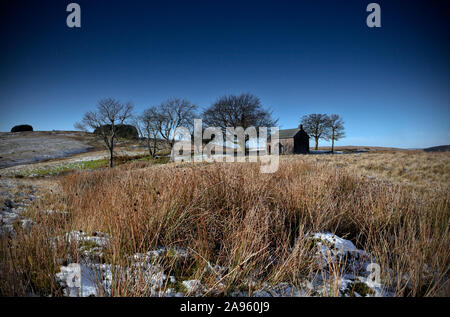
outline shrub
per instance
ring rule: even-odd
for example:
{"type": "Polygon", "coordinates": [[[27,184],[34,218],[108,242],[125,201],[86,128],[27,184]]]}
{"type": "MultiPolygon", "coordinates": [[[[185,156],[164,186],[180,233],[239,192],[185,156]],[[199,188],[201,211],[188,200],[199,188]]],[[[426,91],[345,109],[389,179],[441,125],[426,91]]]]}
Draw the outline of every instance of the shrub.
{"type": "MultiPolygon", "coordinates": [[[[139,136],[136,127],[135,127],[131,125],[122,124],[116,126],[117,130],[116,131],[116,136],[119,138],[135,140],[137,140],[139,136]]],[[[98,128],[94,130],[94,134],[100,134],[100,129],[105,129],[109,130],[110,129],[110,125],[105,125],[100,128],[98,128]]]]}

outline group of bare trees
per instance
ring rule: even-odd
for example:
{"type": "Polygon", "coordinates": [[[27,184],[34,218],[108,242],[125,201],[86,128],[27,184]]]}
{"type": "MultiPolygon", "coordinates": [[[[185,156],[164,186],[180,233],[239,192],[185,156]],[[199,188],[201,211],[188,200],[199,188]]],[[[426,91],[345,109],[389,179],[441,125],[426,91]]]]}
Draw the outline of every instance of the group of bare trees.
{"type": "Polygon", "coordinates": [[[185,99],[171,98],[158,105],[152,106],[144,110],[141,114],[136,116],[132,114],[133,107],[131,103],[123,103],[112,98],[103,99],[98,102],[96,111],[90,111],[85,114],[80,122],[75,124],[75,128],[83,130],[96,129],[100,132],[104,142],[110,153],[110,166],[113,167],[114,144],[117,139],[117,127],[127,121],[131,121],[138,131],[141,137],[146,140],[149,153],[151,157],[155,157],[162,143],[167,143],[172,150],[175,140],[174,135],[177,128],[184,127],[192,130],[194,118],[202,118],[206,127],[210,126],[224,128],[229,127],[241,127],[246,128],[252,126],[257,127],[266,126],[270,127],[275,125],[277,120],[272,119],[272,113],[261,105],[259,98],[250,94],[242,94],[238,96],[230,95],[221,97],[209,107],[199,114],[197,106],[185,99]]]}
{"type": "MultiPolygon", "coordinates": [[[[133,106],[130,102],[124,103],[112,98],[103,99],[98,102],[96,111],[90,111],[85,114],[80,122],[75,124],[75,128],[85,130],[93,129],[99,132],[110,154],[110,166],[113,167],[114,147],[117,136],[118,127],[127,121],[131,121],[137,129],[141,137],[146,140],[149,153],[151,157],[155,157],[162,143],[168,144],[172,150],[175,140],[175,130],[180,127],[186,127],[192,131],[194,118],[202,118],[206,127],[218,127],[224,130],[228,127],[241,127],[245,130],[249,127],[274,127],[278,120],[273,118],[270,110],[263,107],[259,98],[249,93],[239,95],[229,95],[221,97],[209,107],[199,113],[196,105],[185,99],[171,98],[158,105],[152,106],[146,109],[138,116],[133,115],[133,106]]],[[[332,151],[334,151],[334,142],[344,137],[343,120],[337,115],[333,114],[329,116],[325,114],[312,114],[302,117],[301,122],[306,132],[315,139],[315,147],[317,151],[319,139],[332,140],[332,151]]]]}
{"type": "Polygon", "coordinates": [[[302,117],[301,122],[304,129],[309,135],[309,136],[314,138],[315,142],[315,150],[318,150],[319,139],[321,139],[332,142],[331,152],[334,152],[334,142],[345,137],[344,127],[344,123],[342,119],[339,115],[335,114],[328,115],[326,114],[310,114],[302,117]]]}
{"type": "Polygon", "coordinates": [[[197,106],[185,99],[176,98],[172,98],[156,106],[152,106],[144,110],[142,114],[134,118],[134,122],[143,138],[146,138],[148,149],[150,156],[155,157],[158,149],[159,140],[163,140],[169,144],[170,148],[172,148],[175,140],[174,135],[177,128],[182,127],[186,127],[191,128],[193,124],[193,120],[197,117],[197,106]]]}
{"type": "MultiPolygon", "coordinates": [[[[226,134],[226,127],[240,127],[244,131],[251,127],[255,128],[256,135],[259,127],[271,127],[275,126],[278,120],[273,118],[272,113],[270,110],[263,107],[259,98],[249,93],[237,95],[229,95],[221,97],[214,102],[211,106],[203,111],[202,116],[204,124],[208,127],[217,127],[221,129],[223,134],[226,134]]],[[[245,151],[245,143],[249,140],[250,136],[248,134],[244,134],[244,138],[241,145],[238,140],[230,139],[226,139],[226,144],[232,143],[245,151]]]]}
{"type": "Polygon", "coordinates": [[[220,98],[204,111],[202,115],[203,122],[208,126],[225,128],[226,127],[242,127],[244,130],[252,126],[256,128],[263,127],[272,127],[279,121],[272,118],[272,113],[270,110],[263,108],[259,98],[251,94],[246,93],[238,96],[232,95],[224,96],[220,98]]]}

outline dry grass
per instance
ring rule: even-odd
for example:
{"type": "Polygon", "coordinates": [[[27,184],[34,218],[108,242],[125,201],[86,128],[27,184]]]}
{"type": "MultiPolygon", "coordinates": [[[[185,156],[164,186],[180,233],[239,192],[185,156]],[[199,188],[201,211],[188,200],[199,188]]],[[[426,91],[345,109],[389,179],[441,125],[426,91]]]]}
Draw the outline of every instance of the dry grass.
{"type": "MultiPolygon", "coordinates": [[[[273,282],[287,281],[295,285],[300,284],[303,276],[319,270],[311,255],[311,246],[305,236],[313,232],[330,231],[353,242],[360,248],[370,252],[381,267],[383,282],[394,290],[397,296],[424,296],[449,295],[449,207],[450,197],[448,189],[449,155],[416,153],[411,156],[386,154],[297,156],[282,158],[278,172],[271,174],[260,174],[257,163],[164,165],[148,167],[145,163],[126,164],[114,169],[75,173],[61,177],[61,193],[47,196],[30,211],[38,224],[29,234],[21,233],[15,241],[1,247],[1,255],[8,267],[17,271],[2,282],[2,294],[24,294],[31,284],[36,289],[58,294],[58,290],[52,279],[61,258],[73,251],[62,248],[56,251],[46,242],[51,237],[70,230],[101,231],[111,234],[112,240],[107,252],[107,260],[122,265],[132,253],[148,251],[159,246],[181,246],[193,250],[194,259],[181,265],[167,264],[167,273],[188,278],[198,278],[210,288],[218,283],[213,272],[204,271],[208,261],[229,268],[227,275],[221,281],[225,286],[220,295],[241,288],[250,280],[273,282]],[[59,219],[39,216],[39,211],[50,206],[70,211],[70,218],[59,219]],[[382,181],[360,176],[365,174],[382,177],[382,181]],[[398,168],[405,168],[405,172],[399,173],[398,168]]],[[[118,281],[112,295],[142,296],[142,287],[129,287],[129,281],[118,281]]]]}
{"type": "Polygon", "coordinates": [[[323,155],[295,156],[289,156],[285,159],[303,160],[307,162],[315,162],[327,164],[332,168],[344,168],[364,177],[367,176],[418,188],[434,190],[449,190],[450,182],[450,152],[445,152],[427,153],[423,151],[414,151],[378,150],[374,152],[346,155],[323,155]]]}

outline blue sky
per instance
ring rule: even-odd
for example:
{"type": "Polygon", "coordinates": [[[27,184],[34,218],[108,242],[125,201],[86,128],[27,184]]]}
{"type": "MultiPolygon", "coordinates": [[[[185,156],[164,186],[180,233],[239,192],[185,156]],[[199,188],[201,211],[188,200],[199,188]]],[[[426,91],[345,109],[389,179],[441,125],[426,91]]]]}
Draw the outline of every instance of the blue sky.
{"type": "Polygon", "coordinates": [[[450,144],[450,105],[449,44],[448,40],[449,12],[447,1],[377,1],[381,7],[381,28],[368,28],[365,23],[368,14],[365,10],[369,1],[352,0],[340,1],[190,1],[80,1],[82,22],[80,30],[66,27],[66,6],[70,1],[19,1],[3,1],[1,5],[0,37],[3,45],[0,54],[0,131],[9,131],[14,124],[30,123],[37,130],[72,130],[74,122],[80,120],[84,112],[93,109],[100,98],[110,97],[133,102],[137,113],[170,97],[186,98],[201,108],[208,106],[222,95],[249,92],[259,96],[263,105],[272,109],[282,128],[296,128],[302,115],[313,113],[337,113],[344,118],[347,136],[336,145],[367,145],[411,148],[450,144]]]}

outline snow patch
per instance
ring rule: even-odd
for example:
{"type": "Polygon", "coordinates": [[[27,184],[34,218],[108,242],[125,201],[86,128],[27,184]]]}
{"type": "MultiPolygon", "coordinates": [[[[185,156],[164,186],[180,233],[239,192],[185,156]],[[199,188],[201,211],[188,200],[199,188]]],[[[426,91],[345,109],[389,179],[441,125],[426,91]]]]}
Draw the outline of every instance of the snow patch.
{"type": "Polygon", "coordinates": [[[312,239],[313,247],[317,247],[317,251],[316,253],[319,263],[322,268],[326,268],[331,264],[337,262],[345,267],[346,271],[356,272],[365,271],[366,268],[373,260],[369,254],[362,250],[357,249],[355,245],[350,241],[339,237],[331,233],[328,232],[324,233],[317,233],[313,234],[312,239]]]}
{"type": "Polygon", "coordinates": [[[192,279],[194,280],[186,280],[182,282],[182,284],[186,289],[187,290],[186,295],[193,296],[201,296],[205,291],[205,289],[200,280],[192,279]]]}
{"type": "Polygon", "coordinates": [[[100,247],[104,247],[108,245],[110,239],[108,235],[104,233],[100,232],[95,232],[90,236],[88,236],[86,232],[80,231],[73,231],[66,234],[66,240],[70,243],[74,242],[78,244],[83,243],[90,243],[95,244],[100,247]]]}
{"type": "MultiPolygon", "coordinates": [[[[218,284],[212,289],[207,289],[199,279],[191,279],[177,282],[177,276],[169,276],[158,263],[161,256],[171,256],[185,258],[189,256],[188,250],[183,248],[159,247],[144,253],[137,253],[129,256],[130,264],[126,266],[106,264],[100,264],[83,252],[83,264],[72,263],[61,267],[61,272],[57,274],[57,279],[64,288],[64,295],[69,296],[110,296],[113,277],[125,280],[133,285],[143,285],[142,293],[148,296],[162,296],[166,297],[195,296],[222,294],[225,285],[219,282],[229,268],[209,263],[205,270],[216,273],[218,284]],[[183,292],[177,291],[179,284],[183,287],[183,292]]],[[[318,260],[318,271],[306,276],[301,276],[297,286],[287,282],[281,282],[274,285],[251,280],[248,284],[254,292],[242,291],[231,292],[231,296],[244,297],[250,296],[263,297],[336,296],[392,296],[393,294],[377,281],[369,279],[368,265],[371,264],[372,258],[370,254],[357,248],[352,242],[327,232],[314,233],[306,239],[311,239],[312,247],[311,251],[318,260]],[[336,267],[339,272],[333,271],[336,267]]],[[[69,242],[73,241],[79,245],[81,249],[84,244],[95,243],[95,253],[108,245],[110,237],[106,234],[98,232],[90,236],[81,231],[73,231],[64,236],[69,242]]]]}
{"type": "Polygon", "coordinates": [[[110,291],[112,276],[109,265],[87,264],[70,263],[68,266],[60,266],[60,272],[56,274],[56,279],[64,289],[64,295],[70,297],[77,297],[102,296],[109,295],[110,291]]]}

